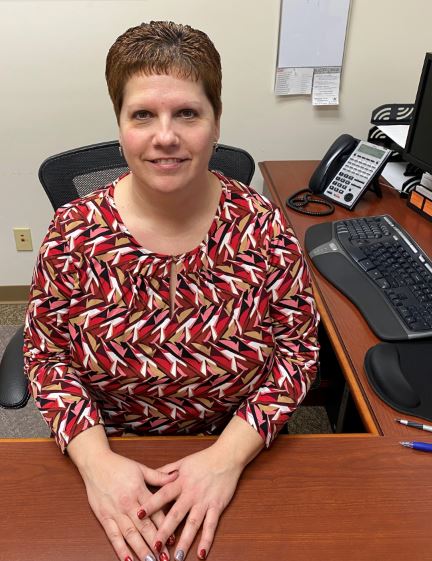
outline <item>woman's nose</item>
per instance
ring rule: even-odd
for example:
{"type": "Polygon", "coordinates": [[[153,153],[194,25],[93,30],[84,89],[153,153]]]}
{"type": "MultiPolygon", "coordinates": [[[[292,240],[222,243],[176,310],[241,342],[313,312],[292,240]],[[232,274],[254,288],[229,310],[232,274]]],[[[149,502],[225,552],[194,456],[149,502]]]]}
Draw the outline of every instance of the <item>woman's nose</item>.
{"type": "Polygon", "coordinates": [[[158,122],[157,127],[155,131],[154,138],[154,143],[157,145],[166,146],[170,146],[177,145],[179,140],[177,133],[175,129],[173,121],[170,119],[163,119],[158,122]]]}

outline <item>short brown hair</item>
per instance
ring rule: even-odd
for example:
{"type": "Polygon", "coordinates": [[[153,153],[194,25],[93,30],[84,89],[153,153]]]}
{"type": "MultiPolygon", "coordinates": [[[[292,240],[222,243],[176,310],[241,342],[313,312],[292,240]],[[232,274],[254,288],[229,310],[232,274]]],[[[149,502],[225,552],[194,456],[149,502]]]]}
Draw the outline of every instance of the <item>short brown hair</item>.
{"type": "Polygon", "coordinates": [[[118,122],[122,106],[124,89],[127,82],[133,75],[141,73],[148,75],[153,74],[168,74],[174,72],[179,77],[202,82],[204,91],[212,106],[216,118],[220,117],[222,108],[221,97],[221,83],[222,77],[220,56],[213,43],[205,33],[189,26],[162,21],[152,21],[129,29],[119,37],[111,47],[108,53],[106,63],[106,77],[109,94],[113,104],[116,117],[118,122]]]}

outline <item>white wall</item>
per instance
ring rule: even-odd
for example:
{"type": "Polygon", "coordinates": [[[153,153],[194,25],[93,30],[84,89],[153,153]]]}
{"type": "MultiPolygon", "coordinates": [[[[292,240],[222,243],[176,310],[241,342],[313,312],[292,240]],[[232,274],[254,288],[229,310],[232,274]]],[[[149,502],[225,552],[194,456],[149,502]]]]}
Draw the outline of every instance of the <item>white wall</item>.
{"type": "MultiPolygon", "coordinates": [[[[44,157],[75,147],[116,137],[116,125],[104,81],[105,56],[110,45],[127,28],[152,19],[169,19],[181,23],[188,23],[207,32],[221,53],[223,68],[223,99],[224,107],[221,142],[245,147],[254,157],[256,162],[267,159],[319,159],[335,137],[345,131],[362,138],[367,135],[371,110],[384,102],[413,102],[425,52],[432,49],[432,1],[425,0],[351,0],[351,11],[345,55],[339,108],[313,108],[309,97],[275,98],[273,90],[278,35],[280,0],[1,0],[0,5],[0,158],[2,178],[0,214],[0,286],[29,284],[36,253],[16,253],[11,229],[15,226],[31,227],[35,247],[39,246],[53,212],[37,179],[38,168],[44,157]]],[[[259,190],[262,186],[261,175],[257,173],[253,183],[259,190]]]]}

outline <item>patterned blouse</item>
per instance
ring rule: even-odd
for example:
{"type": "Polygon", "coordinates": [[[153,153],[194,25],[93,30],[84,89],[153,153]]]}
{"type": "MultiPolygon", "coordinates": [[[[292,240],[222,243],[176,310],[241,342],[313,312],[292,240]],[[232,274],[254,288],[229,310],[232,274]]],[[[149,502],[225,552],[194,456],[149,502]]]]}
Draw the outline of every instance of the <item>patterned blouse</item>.
{"type": "Polygon", "coordinates": [[[205,239],[198,247],[184,254],[172,256],[151,252],[142,247],[127,230],[115,205],[114,190],[118,181],[58,209],[40,250],[33,277],[25,328],[25,368],[36,403],[62,451],[77,434],[97,424],[103,424],[108,435],[131,433],[142,435],[211,434],[221,431],[234,413],[257,430],[268,446],[304,397],[316,374],[317,352],[316,328],[318,320],[307,267],[298,244],[279,210],[252,189],[215,173],[223,186],[219,207],[205,239]],[[170,309],[170,277],[173,264],[177,275],[174,313],[170,309]]]}

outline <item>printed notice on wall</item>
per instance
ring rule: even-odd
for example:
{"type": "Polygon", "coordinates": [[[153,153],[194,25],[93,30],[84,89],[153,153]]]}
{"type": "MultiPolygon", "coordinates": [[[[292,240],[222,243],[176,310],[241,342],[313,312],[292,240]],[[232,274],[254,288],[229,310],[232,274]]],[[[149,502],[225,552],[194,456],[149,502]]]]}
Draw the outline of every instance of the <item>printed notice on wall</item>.
{"type": "Polygon", "coordinates": [[[276,95],[300,95],[305,94],[310,95],[312,90],[313,68],[282,68],[277,70],[276,77],[275,91],[276,95]]]}
{"type": "Polygon", "coordinates": [[[316,68],[314,74],[312,92],[312,105],[339,105],[339,93],[341,69],[340,67],[335,67],[329,68],[324,67],[320,68],[316,68]]]}
{"type": "Polygon", "coordinates": [[[275,78],[274,89],[276,95],[312,94],[314,87],[316,96],[313,100],[314,105],[337,105],[339,101],[339,89],[350,4],[350,0],[281,0],[281,17],[279,34],[278,58],[275,78]]]}

